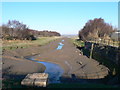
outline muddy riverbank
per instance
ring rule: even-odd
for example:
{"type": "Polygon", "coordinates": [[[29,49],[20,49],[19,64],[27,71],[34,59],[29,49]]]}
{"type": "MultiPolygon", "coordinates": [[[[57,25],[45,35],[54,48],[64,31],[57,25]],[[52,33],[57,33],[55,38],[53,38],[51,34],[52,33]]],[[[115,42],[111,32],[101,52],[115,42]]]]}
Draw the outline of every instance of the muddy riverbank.
{"type": "MultiPolygon", "coordinates": [[[[24,48],[19,48],[15,50],[7,50],[3,51],[3,74],[6,75],[10,73],[10,74],[21,75],[26,75],[27,73],[40,72],[44,72],[46,68],[43,64],[27,60],[25,57],[32,56],[35,60],[45,62],[49,62],[57,64],[61,67],[63,68],[64,72],[61,79],[64,83],[65,78],[66,80],[67,78],[71,81],[81,79],[100,79],[105,78],[108,74],[108,72],[107,67],[105,67],[101,65],[98,64],[100,63],[96,61],[80,54],[80,52],[71,42],[69,38],[62,38],[58,39],[49,43],[49,44],[43,46],[39,46],[24,48]],[[59,50],[58,47],[61,43],[62,46],[59,50]],[[7,71],[7,72],[4,71],[8,70],[7,71]]],[[[53,69],[49,70],[52,71],[52,70],[53,69]]],[[[100,83],[102,83],[101,80],[100,83]]]]}

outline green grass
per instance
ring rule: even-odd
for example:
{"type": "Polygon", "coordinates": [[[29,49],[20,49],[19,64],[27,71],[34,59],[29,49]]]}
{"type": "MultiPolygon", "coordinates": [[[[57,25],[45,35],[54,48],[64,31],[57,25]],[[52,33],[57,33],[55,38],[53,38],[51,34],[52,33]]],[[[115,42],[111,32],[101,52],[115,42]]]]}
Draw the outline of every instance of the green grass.
{"type": "Polygon", "coordinates": [[[58,39],[56,38],[61,38],[59,37],[40,37],[36,40],[31,41],[29,40],[17,40],[7,41],[3,41],[2,49],[13,50],[17,49],[18,48],[26,48],[32,46],[41,46],[51,42],[52,41],[58,39]]]}
{"type": "Polygon", "coordinates": [[[71,42],[75,45],[79,47],[84,47],[85,45],[85,43],[81,40],[77,41],[76,39],[72,38],[71,37],[71,42]]]}

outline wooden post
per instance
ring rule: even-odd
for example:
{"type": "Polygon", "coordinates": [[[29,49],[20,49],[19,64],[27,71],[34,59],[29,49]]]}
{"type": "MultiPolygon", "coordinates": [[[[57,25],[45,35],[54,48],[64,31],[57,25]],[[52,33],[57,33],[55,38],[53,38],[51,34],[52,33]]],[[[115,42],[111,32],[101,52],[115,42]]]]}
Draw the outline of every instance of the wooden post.
{"type": "Polygon", "coordinates": [[[110,45],[110,39],[108,39],[108,45],[110,45]]]}
{"type": "Polygon", "coordinates": [[[95,42],[96,44],[96,40],[95,38],[95,42]]]}
{"type": "Polygon", "coordinates": [[[113,42],[113,47],[114,45],[114,40],[113,42]]]}
{"type": "Polygon", "coordinates": [[[104,40],[104,46],[105,44],[105,38],[104,40]]]}
{"type": "Polygon", "coordinates": [[[90,58],[91,60],[92,58],[93,50],[94,44],[93,42],[91,46],[90,58]]]}
{"type": "Polygon", "coordinates": [[[118,41],[118,47],[120,47],[120,41],[118,41]]]}

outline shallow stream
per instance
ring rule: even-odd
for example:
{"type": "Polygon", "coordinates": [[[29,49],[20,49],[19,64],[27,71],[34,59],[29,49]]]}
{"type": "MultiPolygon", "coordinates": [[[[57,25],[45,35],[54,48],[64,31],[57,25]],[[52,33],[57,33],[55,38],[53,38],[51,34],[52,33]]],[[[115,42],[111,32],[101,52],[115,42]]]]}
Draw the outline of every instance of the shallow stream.
{"type": "Polygon", "coordinates": [[[44,72],[44,73],[48,73],[49,75],[49,80],[48,78],[49,81],[47,82],[52,83],[60,83],[60,78],[62,75],[64,71],[58,64],[55,64],[50,62],[46,62],[34,60],[34,58],[29,58],[29,60],[36,61],[34,62],[40,63],[44,65],[45,65],[46,69],[44,72]]]}

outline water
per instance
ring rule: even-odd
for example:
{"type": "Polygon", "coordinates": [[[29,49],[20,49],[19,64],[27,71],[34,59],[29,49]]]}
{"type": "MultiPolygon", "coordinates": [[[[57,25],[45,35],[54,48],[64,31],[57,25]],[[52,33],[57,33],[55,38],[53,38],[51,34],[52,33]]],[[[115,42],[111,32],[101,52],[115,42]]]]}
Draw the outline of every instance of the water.
{"type": "Polygon", "coordinates": [[[46,73],[50,74],[49,75],[49,83],[60,83],[60,78],[62,75],[64,71],[63,70],[59,65],[47,62],[39,62],[46,66],[45,74],[46,73]]]}
{"type": "Polygon", "coordinates": [[[65,44],[59,43],[58,47],[55,49],[60,50],[61,50],[64,45],[65,44]]]}
{"type": "Polygon", "coordinates": [[[49,80],[48,78],[49,81],[47,82],[52,83],[61,83],[60,78],[62,75],[64,71],[58,64],[51,63],[49,62],[45,62],[33,60],[35,59],[33,58],[28,59],[36,62],[39,63],[40,63],[44,65],[45,65],[46,69],[44,72],[44,73],[48,73],[49,75],[49,80]]]}
{"type": "Polygon", "coordinates": [[[57,50],[61,50],[63,46],[59,45],[57,48],[57,50]]]}
{"type": "MultiPolygon", "coordinates": [[[[71,78],[67,77],[69,78],[65,77],[62,77],[62,76],[64,72],[64,70],[57,64],[56,64],[49,62],[45,62],[34,60],[34,58],[27,58],[25,59],[31,60],[35,62],[40,63],[44,65],[45,65],[46,69],[44,72],[44,73],[48,73],[49,75],[48,79],[48,83],[80,83],[84,84],[89,83],[87,84],[92,83],[97,83],[95,84],[100,83],[98,84],[102,83],[103,85],[104,81],[101,79],[82,79],[76,78],[76,76],[75,75],[70,73],[71,72],[68,72],[68,76],[71,75],[71,78]]],[[[68,62],[66,61],[65,60],[65,64],[69,66],[70,66],[68,62]]],[[[71,67],[70,69],[72,69],[71,67]]]]}

